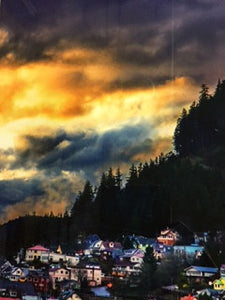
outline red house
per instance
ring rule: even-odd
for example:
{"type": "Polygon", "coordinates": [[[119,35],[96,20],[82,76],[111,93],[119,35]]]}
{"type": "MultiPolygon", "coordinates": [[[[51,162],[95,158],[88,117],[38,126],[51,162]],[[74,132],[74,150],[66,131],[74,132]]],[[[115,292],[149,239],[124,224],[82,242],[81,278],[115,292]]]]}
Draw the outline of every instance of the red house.
{"type": "Polygon", "coordinates": [[[30,270],[28,275],[27,277],[27,281],[31,284],[32,284],[36,292],[45,293],[49,291],[50,285],[50,280],[48,275],[42,271],[34,270],[30,270]]]}
{"type": "Polygon", "coordinates": [[[162,244],[170,246],[174,246],[179,238],[179,234],[177,232],[170,230],[172,229],[167,229],[162,231],[161,231],[160,235],[157,237],[157,241],[162,244]]]}

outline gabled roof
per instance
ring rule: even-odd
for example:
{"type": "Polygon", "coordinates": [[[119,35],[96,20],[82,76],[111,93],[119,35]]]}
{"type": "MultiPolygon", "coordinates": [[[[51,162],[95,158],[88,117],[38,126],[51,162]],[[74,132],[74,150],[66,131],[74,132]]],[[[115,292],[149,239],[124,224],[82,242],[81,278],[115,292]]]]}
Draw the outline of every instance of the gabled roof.
{"type": "Polygon", "coordinates": [[[36,245],[27,249],[29,250],[44,251],[48,251],[50,250],[40,245],[36,245]]]}
{"type": "Polygon", "coordinates": [[[144,257],[144,251],[140,249],[135,249],[137,248],[133,249],[124,250],[124,254],[123,257],[127,257],[128,258],[134,256],[136,256],[142,258],[144,257]]]}

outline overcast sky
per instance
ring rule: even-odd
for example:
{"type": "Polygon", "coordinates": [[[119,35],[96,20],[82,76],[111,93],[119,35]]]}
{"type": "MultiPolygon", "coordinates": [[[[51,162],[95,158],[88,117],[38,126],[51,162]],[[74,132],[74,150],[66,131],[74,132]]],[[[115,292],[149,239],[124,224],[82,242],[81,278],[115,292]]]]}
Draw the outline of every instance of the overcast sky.
{"type": "Polygon", "coordinates": [[[177,119],[183,107],[189,107],[192,102],[198,99],[201,83],[207,83],[212,93],[218,78],[224,78],[225,46],[225,0],[15,0],[2,0],[0,10],[0,67],[1,71],[0,90],[0,168],[0,221],[4,222],[12,218],[34,211],[38,214],[49,212],[62,213],[71,207],[78,191],[82,189],[84,182],[88,180],[97,185],[102,172],[107,171],[109,167],[120,168],[125,175],[131,163],[147,162],[162,152],[166,153],[172,149],[172,137],[177,119]]]}

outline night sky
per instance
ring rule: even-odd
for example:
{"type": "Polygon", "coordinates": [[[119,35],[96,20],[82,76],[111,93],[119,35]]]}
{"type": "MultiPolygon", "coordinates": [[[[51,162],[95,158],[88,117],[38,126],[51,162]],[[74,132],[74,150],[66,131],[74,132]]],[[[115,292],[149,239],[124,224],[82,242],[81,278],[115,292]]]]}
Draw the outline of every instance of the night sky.
{"type": "Polygon", "coordinates": [[[189,107],[192,102],[198,99],[201,83],[208,84],[212,93],[218,78],[225,78],[225,0],[1,0],[0,15],[0,68],[1,72],[0,89],[0,169],[0,223],[27,213],[45,214],[51,211],[57,214],[71,208],[77,193],[81,190],[85,181],[90,180],[92,184],[98,184],[101,173],[111,167],[115,168],[120,167],[126,175],[131,164],[148,161],[162,152],[166,153],[172,149],[172,137],[177,119],[183,107],[189,107]]]}

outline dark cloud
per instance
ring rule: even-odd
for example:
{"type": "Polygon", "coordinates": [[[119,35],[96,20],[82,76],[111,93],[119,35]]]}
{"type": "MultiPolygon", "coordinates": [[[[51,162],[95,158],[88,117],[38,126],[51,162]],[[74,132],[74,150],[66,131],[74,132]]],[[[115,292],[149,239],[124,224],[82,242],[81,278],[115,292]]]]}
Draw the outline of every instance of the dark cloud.
{"type": "Polygon", "coordinates": [[[140,123],[133,126],[126,126],[122,128],[108,131],[101,135],[94,132],[84,133],[73,135],[64,133],[60,133],[53,136],[46,136],[42,137],[32,136],[24,136],[26,148],[16,152],[16,163],[11,167],[16,168],[20,166],[32,165],[32,163],[38,167],[39,169],[46,170],[46,172],[58,172],[62,170],[76,171],[90,169],[96,169],[106,164],[110,166],[110,164],[129,163],[135,155],[142,153],[150,153],[153,142],[149,137],[150,133],[152,129],[149,124],[144,123],[140,123]]]}
{"type": "Polygon", "coordinates": [[[1,213],[1,208],[5,207],[7,205],[12,205],[14,204],[22,201],[27,197],[33,196],[34,197],[43,195],[44,193],[43,189],[41,187],[41,181],[36,179],[32,179],[31,181],[26,181],[19,179],[14,179],[12,180],[1,180],[0,183],[0,189],[1,193],[0,200],[0,211],[1,213]]]}
{"type": "Polygon", "coordinates": [[[22,161],[27,160],[32,160],[36,158],[39,158],[47,154],[55,149],[61,142],[65,140],[66,136],[67,135],[63,132],[58,132],[55,137],[48,136],[40,137],[29,135],[25,136],[24,139],[26,142],[26,148],[18,152],[20,157],[22,161]]]}

